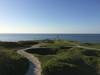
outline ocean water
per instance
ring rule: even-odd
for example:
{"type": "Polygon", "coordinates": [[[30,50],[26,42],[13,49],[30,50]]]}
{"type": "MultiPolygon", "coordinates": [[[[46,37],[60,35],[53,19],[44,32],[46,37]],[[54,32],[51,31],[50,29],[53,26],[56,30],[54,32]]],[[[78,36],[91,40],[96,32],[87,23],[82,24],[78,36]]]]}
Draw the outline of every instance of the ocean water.
{"type": "Polygon", "coordinates": [[[60,39],[69,40],[73,40],[83,42],[87,42],[100,43],[100,34],[0,34],[0,41],[20,41],[24,40],[22,41],[31,40],[38,40],[51,39],[56,39],[56,38],[60,39]]]}

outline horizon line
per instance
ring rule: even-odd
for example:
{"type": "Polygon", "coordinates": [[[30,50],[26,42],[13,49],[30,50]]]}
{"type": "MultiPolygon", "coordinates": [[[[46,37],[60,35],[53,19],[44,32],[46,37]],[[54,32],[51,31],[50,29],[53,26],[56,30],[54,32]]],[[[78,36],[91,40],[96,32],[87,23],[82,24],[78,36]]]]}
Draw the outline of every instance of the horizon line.
{"type": "Polygon", "coordinates": [[[0,33],[1,34],[100,34],[100,33],[0,33]]]}

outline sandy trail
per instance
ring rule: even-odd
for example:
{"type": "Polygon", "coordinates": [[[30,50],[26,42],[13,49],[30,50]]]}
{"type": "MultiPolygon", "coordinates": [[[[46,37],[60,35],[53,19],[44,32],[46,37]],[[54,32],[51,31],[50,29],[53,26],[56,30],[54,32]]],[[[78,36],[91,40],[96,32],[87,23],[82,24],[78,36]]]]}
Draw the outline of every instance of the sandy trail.
{"type": "MultiPolygon", "coordinates": [[[[17,51],[17,53],[25,57],[30,61],[29,66],[29,68],[26,74],[27,75],[41,75],[42,70],[41,69],[41,64],[38,59],[38,58],[34,56],[34,55],[27,52],[25,51],[28,49],[35,48],[39,48],[41,46],[38,44],[36,45],[35,45],[29,48],[22,49],[17,51]]],[[[96,50],[100,50],[100,49],[99,49],[88,47],[77,45],[76,46],[72,46],[73,48],[72,49],[76,47],[79,48],[87,49],[96,50]]]]}
{"type": "Polygon", "coordinates": [[[29,64],[29,68],[26,74],[27,75],[41,75],[41,64],[38,59],[38,58],[31,54],[25,51],[28,49],[34,48],[38,48],[39,46],[40,45],[35,45],[29,48],[18,50],[17,53],[27,58],[30,62],[29,64]]]}

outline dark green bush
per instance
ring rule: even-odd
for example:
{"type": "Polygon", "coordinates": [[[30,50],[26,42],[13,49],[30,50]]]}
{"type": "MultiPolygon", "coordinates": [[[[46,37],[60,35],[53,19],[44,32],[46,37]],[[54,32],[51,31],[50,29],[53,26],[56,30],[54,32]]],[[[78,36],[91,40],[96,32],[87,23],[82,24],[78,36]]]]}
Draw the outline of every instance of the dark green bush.
{"type": "Polygon", "coordinates": [[[17,43],[18,42],[0,42],[0,46],[6,48],[15,48],[22,47],[22,45],[17,43]]]}
{"type": "Polygon", "coordinates": [[[84,53],[83,54],[87,56],[100,56],[100,51],[92,50],[86,50],[82,52],[84,53]]]}
{"type": "Polygon", "coordinates": [[[28,49],[27,52],[32,53],[36,53],[42,55],[47,55],[52,54],[56,54],[57,50],[55,47],[55,49],[51,48],[36,48],[34,49],[28,49]]]}
{"type": "Polygon", "coordinates": [[[20,42],[16,42],[19,44],[26,47],[32,46],[32,45],[40,43],[37,41],[18,41],[20,42]]]}

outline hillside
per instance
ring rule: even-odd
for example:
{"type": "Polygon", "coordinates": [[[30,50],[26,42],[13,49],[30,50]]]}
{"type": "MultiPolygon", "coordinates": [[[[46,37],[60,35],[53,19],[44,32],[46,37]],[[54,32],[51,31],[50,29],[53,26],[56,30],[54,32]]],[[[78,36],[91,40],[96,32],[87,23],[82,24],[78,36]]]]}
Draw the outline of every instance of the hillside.
{"type": "Polygon", "coordinates": [[[25,51],[29,53],[30,53],[39,58],[40,63],[41,61],[42,71],[42,75],[75,75],[100,75],[100,48],[99,50],[100,44],[98,43],[93,44],[91,43],[81,43],[77,41],[59,40],[43,40],[39,41],[29,41],[11,42],[0,42],[0,75],[25,75],[28,69],[29,65],[28,60],[17,53],[16,51],[22,49],[33,46],[33,45],[38,44],[41,46],[39,48],[29,49],[25,51]]]}
{"type": "Polygon", "coordinates": [[[57,41],[54,41],[50,42],[52,41],[46,42],[41,44],[41,48],[39,49],[33,50],[31,49],[26,51],[33,54],[38,57],[42,64],[42,75],[68,75],[66,74],[71,75],[100,75],[100,52],[99,50],[91,49],[93,50],[84,48],[83,49],[83,45],[82,48],[78,47],[78,45],[83,44],[78,42],[69,41],[55,40],[57,41]]]}
{"type": "Polygon", "coordinates": [[[16,50],[22,49],[23,48],[30,47],[30,46],[35,44],[38,42],[32,41],[20,41],[18,42],[0,42],[0,75],[25,75],[26,71],[27,72],[29,65],[28,60],[20,55],[18,54],[17,54],[16,50]]]}

